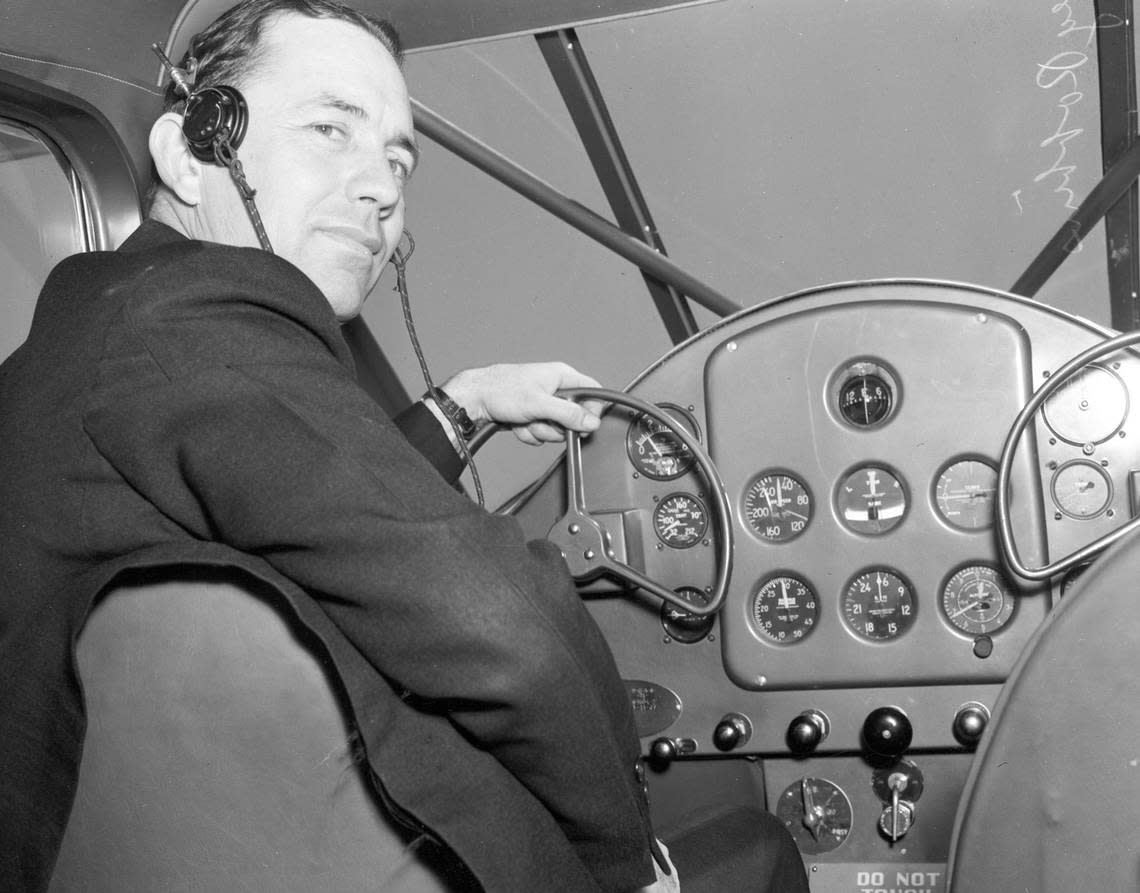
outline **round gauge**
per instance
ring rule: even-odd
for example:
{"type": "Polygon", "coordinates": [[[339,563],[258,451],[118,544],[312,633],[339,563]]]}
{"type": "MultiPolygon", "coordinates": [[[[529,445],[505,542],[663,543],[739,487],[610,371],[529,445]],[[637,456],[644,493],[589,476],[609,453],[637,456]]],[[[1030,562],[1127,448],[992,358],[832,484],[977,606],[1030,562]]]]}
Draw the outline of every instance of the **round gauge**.
{"type": "MultiPolygon", "coordinates": [[[[695,456],[673,431],[655,419],[643,413],[635,418],[628,428],[626,442],[628,456],[638,472],[654,480],[672,480],[689,471],[695,463],[695,456]]],[[[671,404],[659,404],[660,408],[690,434],[699,439],[696,423],[688,412],[671,404]]]]}
{"type": "MultiPolygon", "coordinates": [[[[661,622],[666,633],[674,640],[686,644],[692,644],[705,638],[712,628],[715,618],[711,615],[702,617],[688,612],[668,602],[663,602],[661,609],[661,622]]],[[[708,604],[708,595],[704,591],[691,587],[683,587],[674,591],[686,602],[702,607],[708,604]]]]}
{"type": "Polygon", "coordinates": [[[841,422],[859,429],[871,429],[886,423],[899,407],[900,391],[896,376],[883,364],[873,361],[861,360],[851,362],[837,370],[830,380],[828,391],[830,406],[841,422]]]}
{"type": "Polygon", "coordinates": [[[787,574],[772,577],[762,582],[757,588],[753,599],[752,612],[753,621],[758,632],[770,641],[781,644],[793,644],[802,640],[813,630],[817,622],[819,612],[817,595],[808,584],[797,576],[787,574]]]}
{"type": "Polygon", "coordinates": [[[1001,629],[1011,619],[1016,602],[1005,580],[996,569],[983,565],[976,565],[963,568],[950,577],[943,589],[942,606],[945,616],[953,626],[965,633],[973,635],[990,635],[1001,629]]]}
{"type": "Polygon", "coordinates": [[[993,523],[997,476],[996,470],[986,462],[975,460],[963,460],[950,464],[939,476],[935,490],[935,500],[938,510],[945,521],[954,527],[965,530],[976,530],[990,527],[993,523]]]}
{"type": "Polygon", "coordinates": [[[784,824],[796,842],[801,853],[815,855],[831,851],[839,847],[847,838],[852,828],[852,810],[850,802],[842,788],[827,779],[812,777],[804,777],[784,789],[776,804],[776,815],[784,824]]]}
{"type": "Polygon", "coordinates": [[[782,472],[764,472],[752,480],[744,492],[743,505],[745,520],[750,530],[763,540],[774,543],[782,543],[794,539],[806,530],[812,515],[812,500],[806,486],[795,476],[782,472]]]}
{"type": "Polygon", "coordinates": [[[846,526],[855,532],[872,535],[882,534],[892,529],[902,520],[907,508],[907,494],[901,480],[892,473],[878,466],[865,466],[850,473],[842,482],[837,492],[837,507],[839,515],[846,526]]]}
{"type": "Polygon", "coordinates": [[[1081,520],[1093,518],[1103,512],[1110,504],[1113,493],[1111,479],[1101,467],[1087,460],[1074,460],[1061,466],[1054,475],[1051,487],[1052,497],[1058,508],[1068,516],[1081,520]]]}
{"type": "Polygon", "coordinates": [[[1129,404],[1127,387],[1115,372],[1098,364],[1092,364],[1069,379],[1046,401],[1042,410],[1046,423],[1059,438],[1073,444],[1100,443],[1113,436],[1120,428],[1128,414],[1129,404]]]}
{"type": "Polygon", "coordinates": [[[913,592],[909,584],[896,572],[883,568],[866,570],[853,578],[844,591],[842,606],[844,619],[850,629],[857,635],[868,640],[879,641],[896,639],[907,631],[914,621],[916,608],[913,592]]]}
{"type": "Polygon", "coordinates": [[[848,422],[859,427],[870,427],[878,424],[886,418],[893,406],[893,391],[889,384],[879,375],[869,373],[853,375],[841,384],[839,395],[839,409],[841,414],[848,422]]]}
{"type": "Polygon", "coordinates": [[[691,547],[701,541],[708,527],[708,513],[703,503],[696,497],[686,493],[678,492],[662,498],[653,510],[653,525],[659,539],[668,546],[679,549],[691,547]]]}

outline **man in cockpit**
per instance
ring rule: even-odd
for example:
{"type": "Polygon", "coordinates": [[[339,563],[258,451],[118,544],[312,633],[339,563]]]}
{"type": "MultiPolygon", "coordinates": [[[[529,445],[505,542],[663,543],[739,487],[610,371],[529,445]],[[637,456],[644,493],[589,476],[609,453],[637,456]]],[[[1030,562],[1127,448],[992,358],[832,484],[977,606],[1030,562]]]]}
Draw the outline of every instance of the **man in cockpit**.
{"type": "MultiPolygon", "coordinates": [[[[397,37],[391,27],[327,0],[246,0],[194,39],[149,142],[159,181],[146,221],[117,252],[78,255],[59,264],[43,288],[29,340],[0,370],[0,400],[21,437],[0,445],[3,549],[0,553],[0,678],[0,887],[31,890],[45,886],[73,797],[85,720],[72,647],[97,594],[128,569],[198,564],[239,568],[278,585],[299,617],[327,643],[356,716],[382,705],[386,725],[360,723],[364,749],[386,800],[442,841],[458,883],[494,890],[667,890],[676,880],[650,826],[633,713],[608,647],[580,601],[556,547],[525,541],[515,521],[486,513],[453,487],[463,465],[455,447],[480,423],[495,419],[533,443],[598,426],[594,412],[555,396],[557,389],[594,383],[564,364],[498,366],[459,373],[393,422],[358,386],[340,324],[356,315],[402,238],[405,186],[416,167],[417,152],[397,37]],[[226,85],[238,88],[249,110],[245,132],[208,132],[205,151],[190,145],[202,133],[183,122],[187,95],[226,85]]],[[[757,830],[773,890],[807,890],[795,846],[775,821],[757,830]]]]}

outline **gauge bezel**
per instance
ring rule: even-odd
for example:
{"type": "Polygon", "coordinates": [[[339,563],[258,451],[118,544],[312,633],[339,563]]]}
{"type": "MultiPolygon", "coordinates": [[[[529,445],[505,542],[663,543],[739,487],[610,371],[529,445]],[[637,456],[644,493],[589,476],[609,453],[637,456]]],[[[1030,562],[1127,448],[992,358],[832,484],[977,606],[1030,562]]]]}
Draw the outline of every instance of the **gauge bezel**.
{"type": "Polygon", "coordinates": [[[990,562],[983,560],[960,563],[944,577],[940,585],[938,598],[939,612],[944,622],[951,631],[972,641],[980,636],[994,636],[1007,629],[1017,615],[1018,601],[1013,587],[1009,579],[1000,569],[990,562]],[[973,569],[984,569],[996,575],[1001,582],[1003,595],[1003,605],[1008,604],[1008,611],[1003,610],[1004,614],[995,626],[989,628],[967,629],[956,622],[950,616],[946,602],[947,593],[950,582],[961,573],[973,569]]]}
{"type": "Polygon", "coordinates": [[[763,470],[749,477],[737,500],[737,507],[740,520],[745,529],[758,541],[768,545],[781,546],[796,540],[810,528],[815,515],[815,495],[802,476],[783,467],[775,467],[763,470]],[[790,478],[802,489],[808,500],[807,517],[802,529],[782,538],[771,538],[760,532],[753,524],[748,516],[747,501],[750,492],[762,479],[778,475],[790,478]]]}
{"type": "Polygon", "coordinates": [[[847,361],[833,372],[829,379],[827,391],[827,403],[828,409],[833,418],[846,429],[861,432],[876,431],[889,424],[896,416],[903,402],[904,394],[899,376],[889,364],[877,357],[858,357],[847,361]],[[890,405],[882,418],[867,424],[861,424],[852,420],[844,413],[840,404],[840,397],[846,385],[854,378],[868,375],[880,377],[890,391],[890,405]]]}
{"type": "Polygon", "coordinates": [[[957,456],[942,464],[931,482],[930,497],[936,516],[940,522],[956,532],[969,533],[983,533],[992,529],[997,520],[992,510],[989,521],[986,525],[969,527],[959,524],[948,517],[940,501],[939,490],[942,479],[952,468],[967,463],[976,463],[987,467],[992,471],[995,485],[991,506],[996,506],[997,463],[985,456],[971,453],[957,456]]]}
{"type": "Polygon", "coordinates": [[[1130,412],[1130,394],[1128,386],[1118,372],[1101,362],[1093,362],[1061,384],[1057,389],[1041,406],[1041,417],[1049,431],[1060,440],[1073,445],[1082,445],[1086,443],[1102,444],[1116,436],[1128,419],[1130,412]],[[1078,382],[1082,376],[1093,371],[1106,373],[1117,385],[1124,404],[1118,420],[1108,432],[1092,438],[1077,438],[1072,436],[1072,432],[1062,432],[1064,426],[1054,418],[1050,418],[1050,405],[1078,382]]]}
{"type": "Polygon", "coordinates": [[[761,641],[774,647],[790,647],[803,643],[818,628],[822,617],[821,602],[818,589],[800,573],[789,570],[779,569],[766,574],[757,580],[750,589],[747,605],[748,620],[751,628],[761,641]],[[770,583],[781,578],[787,578],[795,581],[809,592],[815,604],[810,623],[801,636],[781,639],[764,630],[756,618],[756,609],[761,590],[770,583]]]}
{"type": "Polygon", "coordinates": [[[1067,517],[1079,521],[1088,521],[1098,518],[1111,508],[1115,497],[1115,489],[1112,477],[1104,468],[1092,460],[1084,458],[1076,458],[1063,463],[1054,471],[1049,484],[1049,495],[1055,507],[1067,517]],[[1091,469],[1097,473],[1106,486],[1107,494],[1103,503],[1097,511],[1089,514],[1078,514],[1070,510],[1057,495],[1057,484],[1062,475],[1076,466],[1086,467],[1091,469]]]}
{"type": "Polygon", "coordinates": [[[912,493],[905,477],[896,469],[888,463],[870,460],[852,466],[840,475],[833,490],[832,506],[836,519],[843,528],[859,536],[874,538],[884,536],[899,528],[909,515],[912,507],[912,493]],[[903,496],[903,512],[889,527],[879,531],[861,530],[855,527],[845,518],[840,506],[840,500],[843,489],[852,476],[870,470],[875,470],[887,474],[898,484],[903,496]]]}
{"type": "Polygon", "coordinates": [[[777,798],[773,812],[788,830],[802,853],[811,856],[834,852],[850,840],[854,822],[854,817],[850,797],[841,785],[821,776],[806,776],[813,789],[813,797],[822,795],[815,787],[829,786],[832,790],[827,794],[827,803],[835,802],[836,816],[828,816],[829,822],[828,835],[822,842],[809,833],[803,823],[802,786],[803,778],[788,785],[777,798]],[[836,832],[841,828],[842,834],[836,832]],[[836,793],[840,799],[836,800],[836,793]]]}
{"type": "Polygon", "coordinates": [[[709,528],[709,510],[703,499],[691,492],[677,490],[656,499],[651,516],[651,523],[659,541],[668,548],[680,551],[690,549],[704,541],[709,528]],[[680,544],[665,539],[661,534],[658,524],[658,514],[667,501],[677,497],[687,499],[697,504],[702,510],[703,520],[701,530],[691,542],[680,544]]]}
{"type": "MultiPolygon", "coordinates": [[[[650,470],[636,454],[635,448],[639,433],[645,420],[654,421],[642,412],[635,412],[627,428],[626,435],[626,455],[637,473],[651,480],[664,482],[675,480],[690,472],[696,464],[696,457],[690,452],[679,460],[680,470],[671,474],[663,475],[650,470]]],[[[692,411],[674,403],[663,401],[654,404],[686,427],[698,443],[703,443],[700,427],[692,411]]]]}
{"type": "MultiPolygon", "coordinates": [[[[660,615],[662,627],[669,640],[684,644],[694,644],[704,640],[708,637],[715,625],[716,615],[701,617],[690,614],[685,616],[690,626],[681,625],[670,613],[681,611],[678,607],[663,601],[661,607],[660,615]]],[[[684,598],[683,593],[691,593],[703,599],[702,606],[708,604],[708,592],[692,586],[684,586],[673,590],[684,598]]]]}
{"type": "Polygon", "coordinates": [[[851,575],[841,589],[838,604],[838,610],[845,629],[863,643],[886,645],[900,640],[913,628],[918,618],[919,610],[919,600],[913,583],[909,577],[892,566],[879,564],[865,567],[851,575]],[[906,625],[893,635],[881,636],[870,635],[863,631],[856,629],[848,616],[847,609],[851,587],[862,577],[878,573],[888,573],[900,580],[905,587],[909,598],[911,610],[910,618],[906,625]]]}

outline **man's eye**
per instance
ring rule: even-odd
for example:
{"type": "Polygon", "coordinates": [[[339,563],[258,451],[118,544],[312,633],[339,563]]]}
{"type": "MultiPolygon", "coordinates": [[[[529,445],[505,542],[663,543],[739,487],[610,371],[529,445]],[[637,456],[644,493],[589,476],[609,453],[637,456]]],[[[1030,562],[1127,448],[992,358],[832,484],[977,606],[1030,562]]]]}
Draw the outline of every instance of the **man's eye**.
{"type": "Polygon", "coordinates": [[[393,157],[389,159],[389,165],[394,175],[401,181],[407,181],[411,175],[411,169],[408,163],[399,158],[393,157]]]}
{"type": "Polygon", "coordinates": [[[323,136],[332,139],[338,139],[343,138],[344,134],[343,130],[335,125],[327,124],[315,124],[311,126],[313,130],[323,136]]]}

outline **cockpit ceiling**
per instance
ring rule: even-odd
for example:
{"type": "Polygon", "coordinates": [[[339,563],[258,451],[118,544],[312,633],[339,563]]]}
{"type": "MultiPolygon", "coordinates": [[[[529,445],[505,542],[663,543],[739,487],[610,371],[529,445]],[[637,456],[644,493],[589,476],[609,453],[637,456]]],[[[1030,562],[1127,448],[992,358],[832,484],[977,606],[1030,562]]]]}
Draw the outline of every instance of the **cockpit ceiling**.
{"type": "MultiPolygon", "coordinates": [[[[190,37],[235,0],[98,0],[80,4],[69,0],[7,0],[0,9],[0,58],[17,57],[71,66],[140,85],[155,84],[159,68],[148,48],[152,42],[170,40],[176,59],[190,37]]],[[[454,0],[355,0],[350,4],[363,11],[386,17],[397,25],[409,51],[505,36],[549,30],[676,7],[696,5],[717,0],[546,0],[464,0],[459,15],[454,0]]]]}

